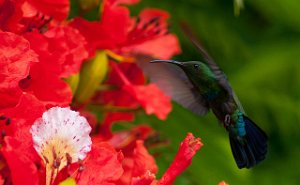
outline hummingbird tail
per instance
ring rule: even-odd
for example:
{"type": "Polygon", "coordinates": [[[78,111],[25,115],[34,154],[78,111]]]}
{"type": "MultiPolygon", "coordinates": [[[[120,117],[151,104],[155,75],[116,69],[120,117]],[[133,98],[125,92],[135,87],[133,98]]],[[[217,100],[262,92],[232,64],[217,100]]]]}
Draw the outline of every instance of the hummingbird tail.
{"type": "Polygon", "coordinates": [[[229,135],[231,149],[234,157],[238,167],[241,168],[249,168],[253,167],[259,163],[264,160],[267,153],[267,136],[263,130],[259,128],[256,124],[247,117],[243,116],[245,122],[245,126],[246,134],[242,139],[238,139],[237,137],[229,135]]]}

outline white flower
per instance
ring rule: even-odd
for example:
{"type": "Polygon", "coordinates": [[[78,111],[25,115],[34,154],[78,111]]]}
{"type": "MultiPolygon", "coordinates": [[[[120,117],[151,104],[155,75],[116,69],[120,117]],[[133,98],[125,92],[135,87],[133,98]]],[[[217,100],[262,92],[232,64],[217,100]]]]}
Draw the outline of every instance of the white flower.
{"type": "Polygon", "coordinates": [[[44,161],[46,165],[46,170],[47,176],[46,178],[47,184],[51,184],[51,182],[55,179],[56,173],[68,164],[76,162],[85,158],[87,153],[91,150],[91,146],[92,142],[90,136],[91,128],[87,121],[84,117],[80,116],[78,112],[73,111],[68,108],[54,107],[43,113],[42,118],[37,119],[32,126],[30,131],[32,135],[35,150],[37,151],[44,161]]]}

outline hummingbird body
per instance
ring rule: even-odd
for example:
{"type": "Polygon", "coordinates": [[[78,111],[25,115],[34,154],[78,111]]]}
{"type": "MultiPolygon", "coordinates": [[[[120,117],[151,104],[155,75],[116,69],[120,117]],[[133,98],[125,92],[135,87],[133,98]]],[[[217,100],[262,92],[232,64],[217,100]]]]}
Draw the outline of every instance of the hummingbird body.
{"type": "Polygon", "coordinates": [[[181,65],[183,70],[195,88],[195,91],[201,95],[207,104],[207,106],[211,109],[218,119],[231,134],[232,136],[241,137],[245,135],[245,123],[243,119],[243,110],[240,110],[234,98],[231,94],[231,88],[225,88],[221,85],[213,72],[208,65],[202,62],[198,61],[190,61],[186,62],[182,62],[181,65]]]}
{"type": "Polygon", "coordinates": [[[239,168],[251,168],[263,160],[267,152],[267,136],[257,125],[246,116],[243,109],[223,72],[213,63],[209,64],[198,61],[192,61],[182,62],[170,60],[154,60],[150,63],[165,63],[161,68],[164,75],[163,76],[156,77],[152,75],[152,80],[176,101],[180,104],[197,114],[202,115],[206,114],[211,109],[221,124],[222,124],[229,134],[230,145],[236,162],[239,168]],[[172,70],[168,64],[172,64],[177,66],[177,70],[172,70]]]}

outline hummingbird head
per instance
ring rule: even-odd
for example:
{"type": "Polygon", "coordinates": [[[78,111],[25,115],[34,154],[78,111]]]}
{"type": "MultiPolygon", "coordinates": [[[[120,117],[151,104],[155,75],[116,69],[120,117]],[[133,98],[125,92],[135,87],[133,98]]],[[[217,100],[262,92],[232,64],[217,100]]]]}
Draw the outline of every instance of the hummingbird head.
{"type": "Polygon", "coordinates": [[[168,63],[173,64],[181,68],[189,78],[193,81],[201,81],[201,79],[206,78],[214,78],[214,74],[211,70],[206,63],[199,61],[189,61],[183,62],[171,60],[154,60],[150,62],[153,63],[168,63]]]}

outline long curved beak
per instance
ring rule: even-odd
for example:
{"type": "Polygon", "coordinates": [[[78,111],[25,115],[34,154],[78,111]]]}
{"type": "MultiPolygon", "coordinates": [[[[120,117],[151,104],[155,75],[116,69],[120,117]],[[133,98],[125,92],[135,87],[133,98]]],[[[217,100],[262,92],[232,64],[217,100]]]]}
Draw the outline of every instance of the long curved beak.
{"type": "Polygon", "coordinates": [[[174,64],[179,66],[183,66],[182,62],[171,60],[153,60],[149,62],[152,63],[169,63],[174,64]]]}

